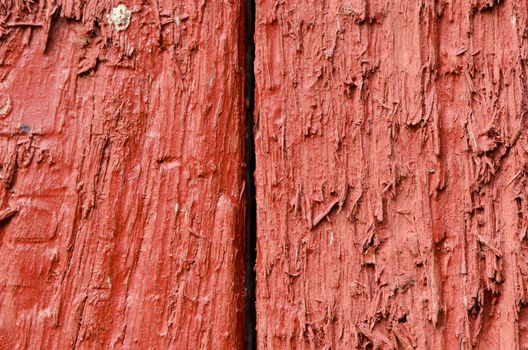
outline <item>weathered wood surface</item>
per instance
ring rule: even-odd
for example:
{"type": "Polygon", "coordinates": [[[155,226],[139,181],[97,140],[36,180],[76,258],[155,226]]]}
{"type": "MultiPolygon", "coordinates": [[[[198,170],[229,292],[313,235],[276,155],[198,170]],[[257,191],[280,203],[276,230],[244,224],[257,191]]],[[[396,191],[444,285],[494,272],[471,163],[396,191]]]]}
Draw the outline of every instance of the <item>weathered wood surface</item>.
{"type": "MultiPolygon", "coordinates": [[[[422,0],[280,1],[256,1],[256,87],[255,126],[258,251],[257,270],[257,324],[259,349],[305,348],[342,349],[522,349],[528,346],[527,234],[528,214],[526,111],[526,77],[528,4],[514,0],[422,0]]],[[[103,348],[150,349],[242,348],[244,344],[244,74],[244,3],[236,1],[123,1],[128,11],[111,13],[119,2],[94,0],[0,1],[0,348],[103,348]]]]}
{"type": "Polygon", "coordinates": [[[526,1],[460,0],[418,0],[285,1],[257,0],[256,33],[256,65],[257,94],[255,124],[258,249],[257,266],[257,325],[259,349],[297,348],[302,349],[525,349],[528,345],[528,311],[527,170],[526,106],[527,8],[526,1]]]}
{"type": "Polygon", "coordinates": [[[242,348],[244,344],[244,116],[243,109],[244,73],[242,4],[238,1],[122,1],[130,12],[111,14],[120,2],[93,0],[4,1],[0,4],[0,349],[199,349],[242,348]]]}

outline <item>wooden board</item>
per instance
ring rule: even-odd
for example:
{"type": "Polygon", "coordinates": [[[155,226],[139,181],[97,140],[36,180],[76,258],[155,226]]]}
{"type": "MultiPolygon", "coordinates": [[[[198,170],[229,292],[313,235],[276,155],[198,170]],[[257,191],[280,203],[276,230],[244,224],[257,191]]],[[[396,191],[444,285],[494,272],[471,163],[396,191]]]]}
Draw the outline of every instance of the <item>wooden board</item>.
{"type": "Polygon", "coordinates": [[[389,0],[315,1],[262,1],[257,2],[256,27],[256,71],[257,93],[255,124],[258,249],[257,266],[257,328],[259,349],[471,349],[516,349],[527,347],[526,277],[527,221],[526,170],[528,144],[526,138],[526,53],[527,5],[519,1],[395,1],[389,0]]]}
{"type": "Polygon", "coordinates": [[[112,1],[53,0],[49,1],[0,1],[0,103],[11,103],[10,111],[0,114],[0,348],[23,349],[157,349],[240,348],[244,343],[244,102],[243,7],[239,2],[123,1],[124,9],[112,1]]]}

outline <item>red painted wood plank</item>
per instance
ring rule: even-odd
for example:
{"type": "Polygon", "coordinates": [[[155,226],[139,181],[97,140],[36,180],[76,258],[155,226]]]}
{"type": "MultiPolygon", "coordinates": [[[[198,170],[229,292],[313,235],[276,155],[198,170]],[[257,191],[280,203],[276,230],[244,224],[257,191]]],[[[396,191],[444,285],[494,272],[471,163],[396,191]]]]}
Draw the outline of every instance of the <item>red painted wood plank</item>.
{"type": "Polygon", "coordinates": [[[60,0],[56,1],[0,1],[0,104],[0,185],[0,348],[55,349],[63,348],[192,349],[240,348],[244,346],[244,109],[243,5],[235,1],[194,2],[182,1],[124,1],[120,7],[113,1],[60,0]]]}
{"type": "Polygon", "coordinates": [[[256,65],[257,96],[255,123],[258,249],[257,266],[257,324],[259,349],[514,349],[527,347],[526,231],[527,203],[525,179],[526,153],[526,51],[527,6],[520,1],[394,1],[390,0],[314,1],[262,1],[257,2],[256,35],[256,65]]]}

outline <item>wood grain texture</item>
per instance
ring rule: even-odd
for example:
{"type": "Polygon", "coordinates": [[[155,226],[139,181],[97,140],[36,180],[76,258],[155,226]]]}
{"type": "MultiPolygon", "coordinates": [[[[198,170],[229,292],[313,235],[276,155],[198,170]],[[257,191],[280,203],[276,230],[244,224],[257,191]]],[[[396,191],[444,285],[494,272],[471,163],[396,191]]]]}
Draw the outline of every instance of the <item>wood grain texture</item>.
{"type": "Polygon", "coordinates": [[[259,349],[523,349],[528,346],[527,163],[526,111],[527,5],[524,1],[401,0],[299,1],[259,0],[256,7],[256,71],[257,93],[255,124],[258,249],[257,262],[257,328],[259,349]]]}
{"type": "Polygon", "coordinates": [[[121,1],[131,12],[130,26],[120,32],[106,19],[118,2],[106,0],[0,1],[0,349],[199,349],[242,348],[244,343],[244,104],[243,7],[240,1],[121,1]]]}

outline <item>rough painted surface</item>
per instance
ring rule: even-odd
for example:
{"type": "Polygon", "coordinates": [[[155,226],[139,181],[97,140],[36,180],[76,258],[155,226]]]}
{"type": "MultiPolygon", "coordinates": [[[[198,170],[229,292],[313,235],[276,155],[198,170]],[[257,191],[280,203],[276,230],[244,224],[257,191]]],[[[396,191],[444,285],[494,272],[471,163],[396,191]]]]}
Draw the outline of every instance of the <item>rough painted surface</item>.
{"type": "Polygon", "coordinates": [[[257,96],[255,116],[256,176],[258,223],[257,290],[257,328],[259,349],[297,348],[302,349],[524,349],[528,347],[528,197],[526,115],[527,4],[523,1],[503,0],[411,0],[287,1],[257,0],[256,39],[256,65],[257,96]]]}
{"type": "Polygon", "coordinates": [[[136,349],[237,348],[243,345],[244,246],[243,65],[241,6],[240,1],[122,1],[131,14],[122,9],[108,16],[120,2],[95,0],[0,1],[0,349],[100,349],[113,348],[136,349]]]}

